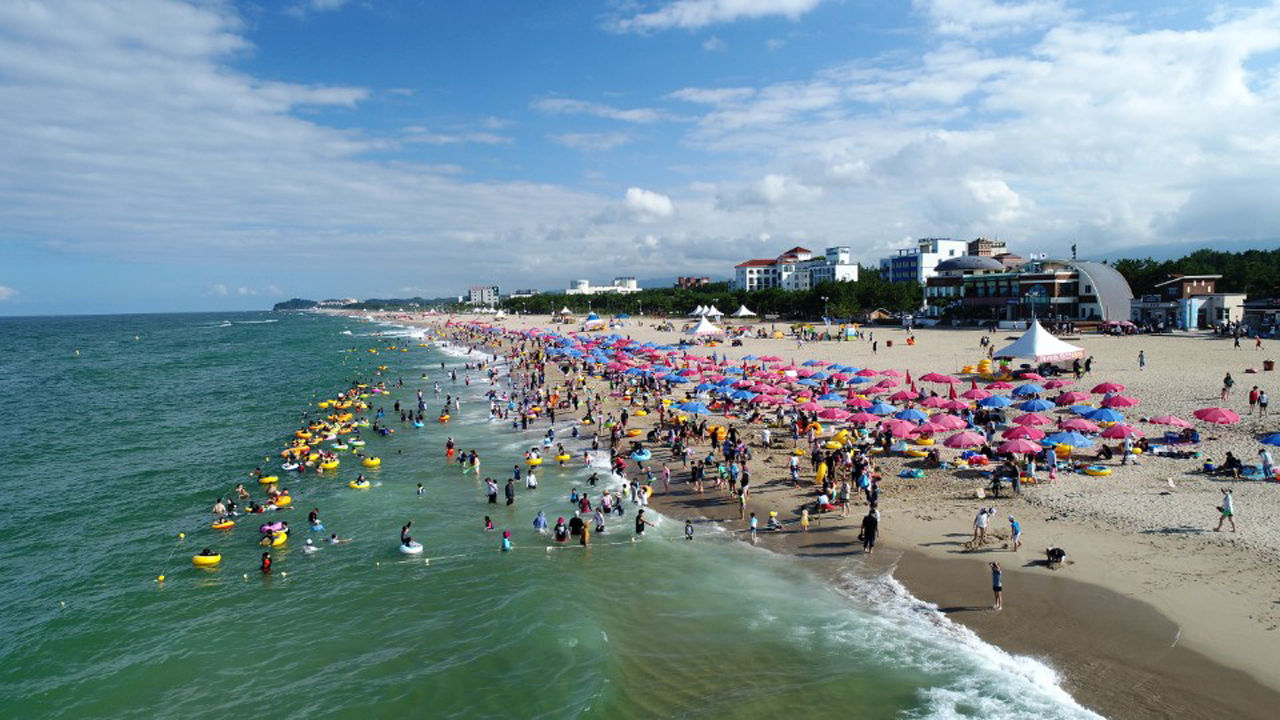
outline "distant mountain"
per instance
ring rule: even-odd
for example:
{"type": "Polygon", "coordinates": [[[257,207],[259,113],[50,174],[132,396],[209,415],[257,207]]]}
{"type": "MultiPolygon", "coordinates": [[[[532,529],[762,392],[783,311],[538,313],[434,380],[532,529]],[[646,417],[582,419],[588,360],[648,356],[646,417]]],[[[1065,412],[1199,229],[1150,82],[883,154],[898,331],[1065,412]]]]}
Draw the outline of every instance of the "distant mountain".
{"type": "Polygon", "coordinates": [[[293,298],[286,301],[276,303],[271,310],[276,311],[302,310],[315,308],[319,303],[313,300],[298,298],[293,298]]]}

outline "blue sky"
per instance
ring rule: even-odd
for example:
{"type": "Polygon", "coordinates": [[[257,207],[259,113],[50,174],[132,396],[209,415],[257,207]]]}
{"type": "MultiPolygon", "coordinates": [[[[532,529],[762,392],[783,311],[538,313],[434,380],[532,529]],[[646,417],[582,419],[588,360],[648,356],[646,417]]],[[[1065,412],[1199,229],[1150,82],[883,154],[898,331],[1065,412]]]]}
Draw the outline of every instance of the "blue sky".
{"type": "Polygon", "coordinates": [[[448,295],[474,284],[557,288],[572,278],[728,276],[735,261],[790,247],[845,244],[867,264],[918,236],[999,236],[1019,252],[1065,253],[1073,241],[1092,257],[1164,253],[1208,245],[1275,246],[1280,215],[1280,8],[1274,1],[1218,4],[1051,0],[619,0],[615,2],[288,0],[284,2],[25,0],[0,9],[0,249],[0,314],[263,308],[286,297],[448,295]]]}

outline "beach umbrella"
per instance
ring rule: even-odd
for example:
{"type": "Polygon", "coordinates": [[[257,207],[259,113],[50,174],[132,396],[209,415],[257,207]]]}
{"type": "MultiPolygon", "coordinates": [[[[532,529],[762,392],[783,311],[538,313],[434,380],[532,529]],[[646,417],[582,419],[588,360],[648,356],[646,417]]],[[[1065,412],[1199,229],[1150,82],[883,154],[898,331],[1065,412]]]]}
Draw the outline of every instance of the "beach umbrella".
{"type": "Polygon", "coordinates": [[[1090,396],[1085,393],[1077,391],[1068,391],[1059,395],[1054,401],[1059,405],[1075,405],[1089,400],[1090,396]]]}
{"type": "Polygon", "coordinates": [[[865,378],[874,376],[878,374],[877,372],[869,368],[865,368],[860,370],[855,373],[856,376],[865,378]]]}
{"type": "Polygon", "coordinates": [[[858,409],[865,409],[871,407],[873,403],[865,398],[857,395],[849,396],[845,401],[845,406],[852,407],[858,409]]]}
{"type": "Polygon", "coordinates": [[[1115,410],[1108,408],[1095,409],[1083,416],[1097,422],[1121,422],[1125,419],[1123,414],[1115,410]]]}
{"type": "Polygon", "coordinates": [[[1043,441],[1057,445],[1065,445],[1077,448],[1083,448],[1093,446],[1093,440],[1087,436],[1075,431],[1053,433],[1045,437],[1043,441]]]}
{"type": "Polygon", "coordinates": [[[898,412],[894,414],[894,417],[901,420],[907,420],[915,422],[920,422],[927,419],[927,414],[918,409],[910,408],[898,412]]]}
{"type": "Polygon", "coordinates": [[[1203,421],[1218,424],[1234,424],[1240,420],[1238,414],[1228,409],[1219,407],[1211,407],[1197,410],[1193,412],[1193,416],[1203,421]]]}
{"type": "Polygon", "coordinates": [[[878,422],[880,418],[878,416],[865,412],[858,412],[849,416],[845,421],[856,424],[862,424],[878,422]]]}
{"type": "Polygon", "coordinates": [[[985,385],[986,390],[1005,390],[1014,387],[1011,383],[1004,381],[996,381],[985,385]]]}
{"type": "Polygon", "coordinates": [[[1017,408],[1026,412],[1037,412],[1051,409],[1055,406],[1052,402],[1042,399],[1032,399],[1019,404],[1017,408]]]}
{"type": "Polygon", "coordinates": [[[1275,446],[1280,446],[1280,433],[1273,433],[1260,439],[1260,443],[1275,446]]]}
{"type": "Polygon", "coordinates": [[[1127,396],[1115,395],[1104,399],[1101,403],[1103,407],[1111,408],[1118,407],[1130,407],[1138,405],[1140,400],[1136,398],[1127,396]]]}
{"type": "Polygon", "coordinates": [[[896,411],[895,407],[886,403],[880,402],[876,402],[866,409],[868,412],[875,415],[887,415],[896,411]]]}
{"type": "Polygon", "coordinates": [[[880,374],[886,377],[895,378],[903,377],[903,374],[897,371],[892,369],[884,370],[880,374]]]}
{"type": "Polygon", "coordinates": [[[960,400],[948,400],[943,406],[944,409],[955,411],[961,411],[969,408],[969,404],[960,400]]]}
{"type": "Polygon", "coordinates": [[[1063,379],[1052,379],[1045,383],[1044,385],[1046,389],[1057,389],[1071,384],[1075,381],[1063,379]]]}
{"type": "Polygon", "coordinates": [[[810,402],[801,403],[795,407],[806,412],[818,412],[824,409],[822,406],[815,402],[810,401],[810,402]]]}
{"type": "Polygon", "coordinates": [[[827,402],[841,402],[844,398],[838,393],[825,393],[817,398],[818,401],[827,402]]]}
{"type": "Polygon", "coordinates": [[[765,362],[780,362],[783,360],[779,357],[769,355],[771,356],[762,356],[758,359],[765,362]]]}
{"type": "Polygon", "coordinates": [[[1046,416],[1034,413],[1027,413],[1014,418],[1013,422],[1020,425],[1046,425],[1051,424],[1055,421],[1046,416]]]}
{"type": "Polygon", "coordinates": [[[1159,415],[1151,418],[1147,421],[1153,424],[1168,425],[1178,427],[1192,427],[1191,423],[1174,415],[1159,415]]]}
{"type": "Polygon", "coordinates": [[[1039,444],[1023,439],[1011,439],[1001,443],[997,449],[1000,453],[1023,454],[1032,454],[1039,453],[1042,449],[1039,444]]]}
{"type": "Polygon", "coordinates": [[[1132,426],[1121,424],[1117,424],[1105,429],[1102,433],[1102,437],[1112,439],[1121,439],[1133,435],[1138,437],[1142,437],[1143,433],[1132,426]]]}
{"type": "Polygon", "coordinates": [[[1115,393],[1122,392],[1125,388],[1125,386],[1121,384],[1110,382],[1104,382],[1092,388],[1091,392],[1095,394],[1115,393]]]}
{"type": "Polygon", "coordinates": [[[945,431],[950,428],[944,427],[929,420],[917,426],[917,430],[920,434],[931,435],[931,434],[945,431]]]}
{"type": "Polygon", "coordinates": [[[918,394],[906,390],[902,390],[895,393],[890,396],[889,399],[894,402],[898,402],[917,399],[918,394]]]}
{"type": "Polygon", "coordinates": [[[979,401],[978,405],[987,408],[997,408],[1006,407],[1012,404],[1012,400],[1002,396],[992,396],[979,401]]]}
{"type": "Polygon", "coordinates": [[[979,446],[985,443],[985,437],[979,434],[972,432],[960,432],[947,437],[943,443],[946,447],[958,449],[979,446]]]}
{"type": "Polygon", "coordinates": [[[894,380],[890,379],[885,379],[876,384],[874,387],[878,388],[887,389],[899,386],[901,384],[894,380]]]}
{"type": "Polygon", "coordinates": [[[698,402],[689,402],[678,404],[677,407],[680,411],[695,414],[711,414],[711,412],[705,404],[698,402]]]}
{"type": "Polygon", "coordinates": [[[746,390],[738,390],[729,394],[729,397],[735,400],[752,400],[758,396],[756,394],[746,390]]]}
{"type": "Polygon", "coordinates": [[[827,420],[842,421],[848,418],[852,414],[847,411],[837,408],[827,408],[818,413],[819,418],[827,420]]]}
{"type": "Polygon", "coordinates": [[[1100,431],[1100,428],[1092,422],[1082,417],[1076,417],[1063,422],[1061,426],[1063,429],[1083,432],[1096,433],[1100,431]]]}
{"type": "Polygon", "coordinates": [[[915,424],[904,420],[888,420],[883,423],[883,427],[888,430],[894,437],[903,438],[910,437],[918,433],[918,429],[915,424]]]}
{"type": "Polygon", "coordinates": [[[1078,415],[1086,416],[1100,409],[1088,404],[1079,404],[1077,405],[1071,405],[1069,408],[1070,411],[1078,415]]]}
{"type": "Polygon", "coordinates": [[[950,430],[953,429],[962,429],[967,427],[967,423],[961,418],[955,415],[947,414],[938,414],[930,418],[929,422],[944,429],[950,430]]]}
{"type": "Polygon", "coordinates": [[[972,400],[979,400],[986,399],[992,395],[989,391],[977,388],[972,388],[960,394],[960,397],[966,398],[972,400]]]}
{"type": "Polygon", "coordinates": [[[703,393],[709,390],[716,389],[718,386],[713,383],[705,382],[698,385],[694,388],[695,393],[703,393]]]}
{"type": "Polygon", "coordinates": [[[947,402],[947,399],[940,396],[930,396],[921,403],[923,407],[934,408],[941,408],[945,406],[947,402]]]}
{"type": "Polygon", "coordinates": [[[1002,437],[1009,439],[1023,439],[1038,442],[1045,437],[1045,432],[1035,427],[1027,425],[1019,425],[1002,432],[1002,437]]]}
{"type": "Polygon", "coordinates": [[[1028,383],[1017,387],[1013,390],[1012,394],[1018,396],[1043,394],[1046,390],[1040,385],[1032,383],[1028,383]]]}
{"type": "Polygon", "coordinates": [[[934,372],[930,372],[918,378],[922,381],[941,383],[955,383],[959,382],[958,378],[934,372]]]}

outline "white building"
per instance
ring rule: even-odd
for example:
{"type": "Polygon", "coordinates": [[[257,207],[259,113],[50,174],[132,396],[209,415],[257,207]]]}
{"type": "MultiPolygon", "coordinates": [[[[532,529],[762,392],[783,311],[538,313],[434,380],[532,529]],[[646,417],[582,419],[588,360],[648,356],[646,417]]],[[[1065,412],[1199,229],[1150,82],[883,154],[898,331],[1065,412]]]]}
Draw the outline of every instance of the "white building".
{"type": "Polygon", "coordinates": [[[618,294],[628,294],[641,291],[634,277],[614,277],[611,285],[592,286],[588,279],[572,280],[564,293],[569,295],[618,294]]]}
{"type": "Polygon", "coordinates": [[[498,304],[500,296],[499,286],[493,285],[488,285],[484,286],[470,286],[467,298],[468,305],[491,306],[498,304]]]}
{"type": "Polygon", "coordinates": [[[814,257],[810,250],[797,246],[772,259],[753,259],[742,262],[735,266],[734,288],[749,291],[772,288],[779,288],[787,290],[806,290],[822,282],[858,281],[858,265],[852,261],[850,250],[847,246],[828,247],[821,256],[814,257]]]}
{"type": "Polygon", "coordinates": [[[892,282],[913,282],[923,285],[930,278],[936,275],[935,269],[939,262],[952,258],[966,255],[968,246],[967,241],[942,238],[925,238],[917,241],[916,247],[899,250],[896,254],[880,260],[881,277],[892,282]]]}

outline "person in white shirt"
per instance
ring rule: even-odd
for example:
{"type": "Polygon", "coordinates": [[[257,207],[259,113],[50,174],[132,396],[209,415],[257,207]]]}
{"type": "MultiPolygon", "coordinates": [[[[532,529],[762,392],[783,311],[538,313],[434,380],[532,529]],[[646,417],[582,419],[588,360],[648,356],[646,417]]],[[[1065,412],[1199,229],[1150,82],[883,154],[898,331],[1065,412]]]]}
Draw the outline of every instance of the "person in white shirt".
{"type": "Polygon", "coordinates": [[[1215,531],[1220,531],[1224,521],[1230,522],[1232,532],[1236,532],[1234,520],[1234,507],[1232,494],[1230,489],[1224,489],[1223,492],[1222,504],[1219,508],[1220,514],[1220,519],[1215,531]]]}

